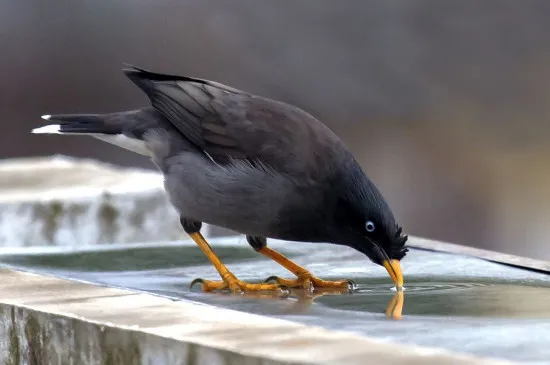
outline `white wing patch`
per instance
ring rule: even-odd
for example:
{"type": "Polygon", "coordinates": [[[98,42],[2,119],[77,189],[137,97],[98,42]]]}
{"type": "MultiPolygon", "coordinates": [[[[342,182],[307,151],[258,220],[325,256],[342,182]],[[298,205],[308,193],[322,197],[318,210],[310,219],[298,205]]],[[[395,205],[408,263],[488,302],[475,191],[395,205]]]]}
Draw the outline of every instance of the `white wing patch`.
{"type": "Polygon", "coordinates": [[[38,134],[57,134],[90,136],[136,153],[147,156],[151,156],[151,152],[144,141],[138,139],[130,138],[122,134],[113,135],[93,133],[67,133],[60,130],[60,125],[52,125],[54,124],[32,129],[31,133],[38,134]]]}
{"type": "Polygon", "coordinates": [[[147,156],[151,156],[151,151],[147,147],[144,141],[138,139],[130,138],[122,134],[113,135],[97,134],[89,134],[89,135],[108,143],[112,144],[136,153],[147,156]]]}

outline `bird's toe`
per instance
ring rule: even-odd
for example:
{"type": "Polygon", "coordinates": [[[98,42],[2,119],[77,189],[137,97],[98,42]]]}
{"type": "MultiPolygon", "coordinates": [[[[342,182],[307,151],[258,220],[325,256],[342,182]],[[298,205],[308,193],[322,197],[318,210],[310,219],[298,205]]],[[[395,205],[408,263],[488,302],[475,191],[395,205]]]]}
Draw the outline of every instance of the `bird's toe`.
{"type": "Polygon", "coordinates": [[[244,293],[268,293],[275,294],[278,296],[286,297],[290,295],[290,288],[283,284],[277,282],[271,283],[250,283],[242,281],[233,276],[228,276],[222,281],[210,281],[199,278],[192,281],[190,285],[191,290],[195,286],[200,284],[203,291],[208,292],[224,290],[229,290],[230,293],[240,295],[244,293]]]}
{"type": "Polygon", "coordinates": [[[355,282],[351,280],[330,281],[321,279],[314,276],[304,275],[294,279],[287,279],[276,276],[270,276],[263,282],[268,283],[275,283],[290,288],[302,289],[309,292],[319,289],[327,289],[346,290],[353,291],[357,286],[355,282]]]}
{"type": "Polygon", "coordinates": [[[302,287],[303,283],[301,279],[287,279],[276,276],[271,276],[264,280],[265,283],[279,284],[278,285],[289,288],[297,288],[302,287]]]}
{"type": "Polygon", "coordinates": [[[192,289],[195,285],[200,284],[203,291],[205,292],[209,292],[217,290],[223,290],[229,288],[229,284],[223,281],[212,281],[206,280],[199,278],[197,278],[192,281],[190,285],[190,289],[192,289]]]}

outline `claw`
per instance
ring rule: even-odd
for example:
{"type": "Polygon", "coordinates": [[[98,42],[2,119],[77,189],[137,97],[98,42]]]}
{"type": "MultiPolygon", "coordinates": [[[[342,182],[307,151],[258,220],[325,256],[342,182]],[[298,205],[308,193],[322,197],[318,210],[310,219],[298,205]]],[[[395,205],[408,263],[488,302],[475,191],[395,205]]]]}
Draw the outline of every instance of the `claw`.
{"type": "Polygon", "coordinates": [[[348,280],[347,279],[348,285],[350,292],[353,292],[356,288],[357,290],[357,285],[354,280],[349,279],[348,280]]]}
{"type": "Polygon", "coordinates": [[[203,289],[204,289],[204,284],[205,280],[201,278],[197,278],[192,281],[190,285],[190,289],[192,289],[195,284],[200,283],[203,289]]]}
{"type": "Polygon", "coordinates": [[[279,285],[279,287],[281,291],[282,297],[285,298],[289,297],[291,293],[291,289],[288,287],[284,285],[279,285]]]}
{"type": "Polygon", "coordinates": [[[269,282],[273,283],[278,281],[279,279],[279,277],[275,276],[271,276],[264,280],[265,283],[271,283],[269,282]]]}

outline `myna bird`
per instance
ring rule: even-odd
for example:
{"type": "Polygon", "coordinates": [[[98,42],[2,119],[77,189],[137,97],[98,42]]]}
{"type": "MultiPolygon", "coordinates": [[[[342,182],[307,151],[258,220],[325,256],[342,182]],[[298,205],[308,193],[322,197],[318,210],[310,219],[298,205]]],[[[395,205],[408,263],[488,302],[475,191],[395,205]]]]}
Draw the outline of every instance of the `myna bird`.
{"type": "Polygon", "coordinates": [[[330,281],[322,280],[266,245],[266,238],[306,242],[323,242],[352,247],[366,255],[371,261],[386,268],[397,288],[402,288],[403,282],[400,261],[407,253],[406,238],[384,198],[372,181],[367,177],[353,155],[336,135],[312,115],[292,105],[256,95],[205,79],[155,73],[129,65],[123,72],[150,98],[151,106],[129,111],[104,114],[74,114],[46,115],[42,117],[53,124],[34,129],[33,133],[88,135],[150,157],[164,176],[164,186],[171,202],[178,212],[183,228],[202,250],[221,276],[221,281],[201,280],[204,291],[227,289],[233,292],[248,291],[280,291],[283,285],[290,288],[348,288],[350,280],[330,281]],[[273,283],[249,283],[239,280],[221,261],[200,233],[202,222],[230,229],[246,235],[248,243],[258,252],[272,259],[298,277],[292,280],[275,277],[273,283]]]}

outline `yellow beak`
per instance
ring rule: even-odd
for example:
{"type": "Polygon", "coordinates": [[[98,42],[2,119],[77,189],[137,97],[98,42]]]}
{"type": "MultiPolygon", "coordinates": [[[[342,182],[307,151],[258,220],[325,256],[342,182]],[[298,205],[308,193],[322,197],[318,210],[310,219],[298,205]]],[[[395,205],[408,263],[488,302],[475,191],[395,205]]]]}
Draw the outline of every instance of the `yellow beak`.
{"type": "Polygon", "coordinates": [[[402,289],[403,287],[403,277],[401,269],[400,262],[397,260],[394,259],[390,260],[384,260],[383,262],[383,266],[385,267],[394,283],[395,283],[397,289],[402,289]]]}

